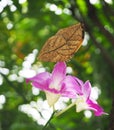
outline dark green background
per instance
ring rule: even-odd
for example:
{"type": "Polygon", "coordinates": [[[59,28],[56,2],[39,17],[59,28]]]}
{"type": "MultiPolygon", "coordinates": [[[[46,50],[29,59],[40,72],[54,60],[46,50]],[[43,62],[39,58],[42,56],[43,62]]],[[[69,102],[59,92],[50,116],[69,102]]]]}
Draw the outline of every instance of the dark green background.
{"type": "MultiPolygon", "coordinates": [[[[6,62],[4,68],[8,68],[10,70],[8,75],[0,74],[3,78],[3,83],[0,87],[0,94],[5,95],[6,99],[6,103],[4,104],[3,109],[0,109],[0,130],[38,130],[42,127],[25,114],[18,110],[18,106],[22,104],[26,104],[33,100],[35,101],[41,97],[45,98],[44,94],[41,93],[37,96],[32,95],[31,89],[31,85],[28,85],[24,82],[20,83],[16,81],[11,81],[7,78],[13,73],[18,75],[19,70],[21,70],[24,57],[33,51],[34,48],[40,50],[43,45],[48,38],[56,33],[60,29],[71,25],[79,22],[83,22],[85,26],[85,31],[89,36],[89,40],[87,46],[82,46],[79,50],[69,62],[67,62],[67,65],[71,66],[73,70],[73,74],[83,80],[83,81],[90,80],[93,86],[97,85],[101,90],[101,94],[98,100],[99,104],[103,107],[105,111],[109,113],[110,115],[106,116],[104,115],[100,117],[94,117],[94,115],[89,119],[85,118],[83,112],[79,113],[75,113],[75,107],[74,107],[59,117],[52,120],[51,124],[46,130],[97,130],[113,130],[112,126],[114,121],[113,110],[111,115],[109,111],[111,111],[114,91],[114,31],[114,1],[112,0],[112,4],[107,3],[103,0],[100,0],[99,3],[91,4],[89,0],[29,0],[21,6],[17,0],[13,0],[13,4],[17,7],[16,11],[12,12],[11,13],[10,6],[6,6],[0,15],[0,60],[6,62]],[[63,11],[62,14],[58,15],[53,11],[46,7],[47,4],[54,4],[63,11]],[[7,24],[12,22],[13,26],[11,29],[7,29],[7,24]],[[69,14],[66,13],[65,9],[69,10],[69,14]],[[26,7],[27,11],[23,11],[26,7]]],[[[42,62],[43,66],[48,67],[48,70],[51,71],[53,67],[54,63],[48,63],[42,62]]],[[[34,64],[37,64],[37,59],[34,64]]]]}

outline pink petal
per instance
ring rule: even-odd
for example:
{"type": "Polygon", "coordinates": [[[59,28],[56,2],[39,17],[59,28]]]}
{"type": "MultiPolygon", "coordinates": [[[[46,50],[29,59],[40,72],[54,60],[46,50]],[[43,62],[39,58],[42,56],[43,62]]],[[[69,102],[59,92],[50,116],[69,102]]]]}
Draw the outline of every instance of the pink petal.
{"type": "Polygon", "coordinates": [[[60,91],[62,96],[73,98],[76,98],[77,92],[78,94],[80,90],[80,86],[76,84],[75,78],[72,76],[65,76],[67,77],[63,80],[61,90],[60,91]]]}
{"type": "Polygon", "coordinates": [[[101,116],[103,114],[108,114],[106,113],[105,113],[102,107],[100,105],[99,107],[99,103],[98,105],[95,101],[89,100],[88,99],[87,103],[89,107],[89,109],[94,111],[95,116],[101,116]]]}
{"type": "Polygon", "coordinates": [[[57,85],[58,83],[58,86],[65,77],[66,75],[66,66],[65,62],[58,62],[55,66],[52,73],[52,76],[51,80],[52,78],[52,83],[57,85]]]}
{"type": "Polygon", "coordinates": [[[77,83],[80,87],[83,86],[84,82],[83,84],[83,81],[76,77],[75,78],[75,79],[77,83]]]}
{"type": "Polygon", "coordinates": [[[40,73],[35,76],[31,78],[26,79],[27,84],[28,82],[32,82],[32,84],[33,86],[38,88],[42,90],[47,90],[48,86],[49,86],[51,74],[47,72],[42,72],[44,73],[40,73]]]}
{"type": "Polygon", "coordinates": [[[89,81],[86,81],[82,87],[82,92],[85,98],[88,99],[89,99],[91,91],[91,85],[89,81]]]}
{"type": "MultiPolygon", "coordinates": [[[[75,76],[76,86],[78,86],[78,90],[77,91],[79,95],[83,95],[82,90],[82,86],[84,85],[83,81],[76,77],[75,76]]],[[[77,89],[77,88],[76,87],[76,89],[77,89]]]]}

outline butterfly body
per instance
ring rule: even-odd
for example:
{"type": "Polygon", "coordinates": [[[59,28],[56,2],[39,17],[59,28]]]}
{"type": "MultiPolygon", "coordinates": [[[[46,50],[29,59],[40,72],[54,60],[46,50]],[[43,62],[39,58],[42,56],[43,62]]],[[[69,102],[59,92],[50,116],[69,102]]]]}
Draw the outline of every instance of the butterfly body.
{"type": "Polygon", "coordinates": [[[66,61],[68,61],[80,47],[84,38],[84,31],[83,26],[80,22],[79,24],[73,25],[69,27],[62,29],[61,29],[53,36],[48,39],[41,50],[38,57],[39,60],[49,62],[47,61],[51,62],[66,61]]]}

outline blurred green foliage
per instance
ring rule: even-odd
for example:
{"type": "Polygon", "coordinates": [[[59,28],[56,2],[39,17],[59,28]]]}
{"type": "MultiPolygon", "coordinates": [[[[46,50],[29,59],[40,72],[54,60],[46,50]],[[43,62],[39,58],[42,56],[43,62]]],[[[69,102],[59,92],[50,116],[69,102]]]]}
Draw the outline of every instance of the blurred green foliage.
{"type": "MultiPolygon", "coordinates": [[[[114,91],[114,83],[113,79],[114,75],[114,59],[113,61],[114,53],[113,49],[114,47],[114,10],[114,1],[112,0],[112,3],[107,3],[106,1],[102,0],[96,3],[92,4],[89,0],[85,1],[65,0],[29,0],[21,4],[17,1],[13,0],[13,4],[5,6],[0,15],[0,73],[1,76],[0,95],[5,95],[6,101],[2,108],[0,110],[0,130],[27,130],[31,129],[36,130],[41,129],[42,126],[37,124],[32,118],[23,113],[19,111],[19,105],[30,103],[32,100],[36,101],[42,95],[45,100],[44,94],[41,93],[37,96],[33,95],[31,89],[31,85],[26,85],[25,81],[20,82],[16,80],[9,80],[10,75],[15,74],[19,76],[18,72],[22,69],[22,64],[25,57],[35,49],[40,50],[43,45],[48,38],[56,33],[60,29],[71,25],[79,22],[83,22],[85,26],[85,30],[89,37],[87,41],[87,45],[81,47],[79,50],[69,62],[67,62],[67,65],[72,67],[74,75],[85,81],[90,80],[93,86],[98,86],[101,90],[101,94],[98,101],[105,110],[106,112],[110,113],[111,109],[112,100],[112,96],[114,91]],[[4,74],[1,69],[6,68],[9,70],[9,74],[4,74]],[[11,11],[11,6],[12,5],[16,6],[16,10],[11,11]],[[54,10],[50,9],[53,4],[55,6],[54,10]]],[[[84,116],[83,112],[79,113],[75,113],[75,108],[73,108],[68,111],[59,117],[55,119],[53,119],[50,125],[47,129],[60,130],[107,130],[109,126],[109,116],[96,117],[92,116],[89,120],[84,116]]],[[[50,71],[52,70],[54,64],[42,62],[42,65],[50,71]]],[[[37,64],[38,60],[36,60],[34,64],[37,64]]]]}

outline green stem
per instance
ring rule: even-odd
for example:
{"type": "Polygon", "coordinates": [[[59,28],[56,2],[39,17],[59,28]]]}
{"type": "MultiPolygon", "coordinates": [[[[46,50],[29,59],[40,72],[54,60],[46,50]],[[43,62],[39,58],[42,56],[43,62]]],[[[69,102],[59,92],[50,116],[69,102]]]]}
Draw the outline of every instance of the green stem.
{"type": "Polygon", "coordinates": [[[75,102],[71,104],[67,107],[61,111],[56,114],[55,113],[55,117],[58,117],[59,116],[66,111],[75,105],[76,103],[75,102]]]}
{"type": "Polygon", "coordinates": [[[42,130],[46,130],[45,129],[50,122],[53,118],[54,115],[56,111],[54,111],[49,119],[45,125],[42,129],[42,130]]]}
{"type": "Polygon", "coordinates": [[[59,116],[66,111],[75,105],[76,103],[75,102],[71,104],[63,110],[57,113],[56,112],[54,109],[54,106],[53,109],[54,111],[49,119],[45,125],[42,129],[42,130],[46,130],[44,129],[46,128],[49,123],[50,125],[50,121],[54,118],[52,117],[58,117],[59,116]],[[56,113],[56,114],[55,115],[55,113],[56,113]]]}

